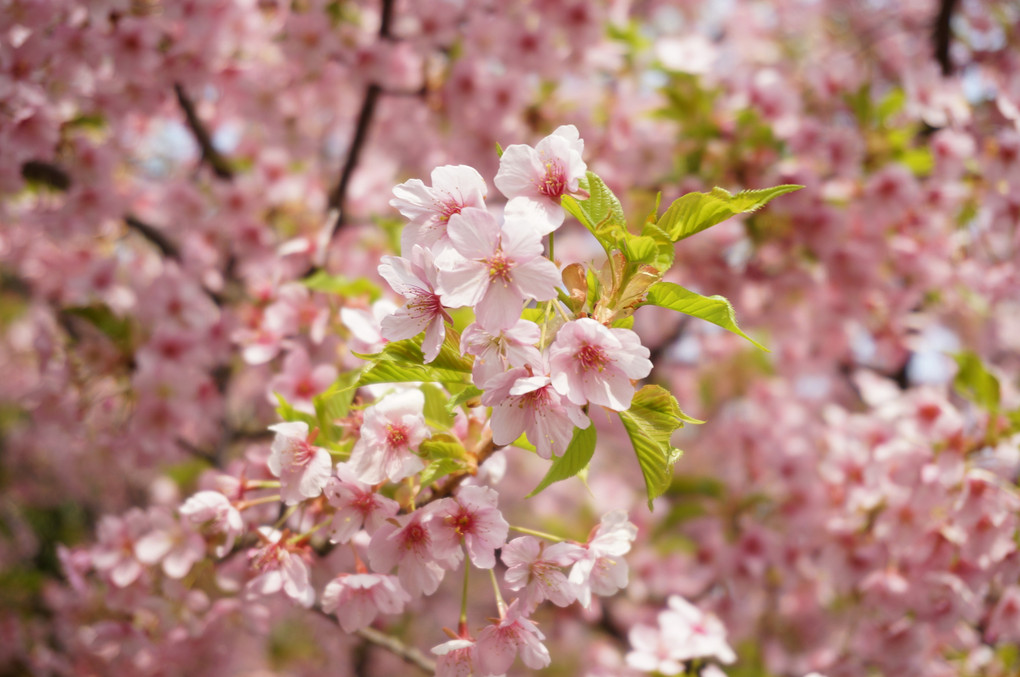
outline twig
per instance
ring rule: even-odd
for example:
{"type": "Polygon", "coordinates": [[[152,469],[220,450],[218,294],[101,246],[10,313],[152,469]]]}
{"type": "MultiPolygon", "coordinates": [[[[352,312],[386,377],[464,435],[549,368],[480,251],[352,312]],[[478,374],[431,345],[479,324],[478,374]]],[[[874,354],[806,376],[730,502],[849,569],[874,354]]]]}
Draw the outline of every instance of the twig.
{"type": "Polygon", "coordinates": [[[408,646],[396,638],[369,627],[365,627],[357,631],[358,635],[373,645],[386,649],[406,662],[418,668],[427,674],[432,675],[436,673],[436,663],[416,648],[408,646]]]}
{"type": "Polygon", "coordinates": [[[952,34],[951,22],[958,0],[941,0],[933,31],[934,56],[941,68],[942,76],[948,76],[952,74],[952,64],[950,54],[950,49],[952,34]]]}
{"type": "Polygon", "coordinates": [[[23,163],[21,169],[21,175],[27,181],[43,184],[60,191],[68,191],[71,186],[71,177],[63,168],[55,164],[36,160],[30,160],[23,163]]]}
{"type": "MultiPolygon", "coordinates": [[[[406,662],[417,667],[427,674],[434,675],[436,668],[435,662],[416,648],[407,645],[397,638],[370,627],[366,627],[354,632],[368,643],[389,651],[406,662]]],[[[337,617],[324,611],[320,606],[316,605],[312,609],[335,624],[339,624],[337,617]]]]}
{"type": "MultiPolygon", "coordinates": [[[[349,186],[367,138],[369,129],[379,97],[383,92],[383,88],[378,83],[371,83],[366,88],[354,133],[337,185],[331,192],[327,208],[337,211],[337,216],[331,228],[330,239],[347,223],[345,205],[349,186]]],[[[394,40],[391,30],[395,0],[381,0],[381,17],[378,35],[381,40],[394,40]]]]}
{"type": "Polygon", "coordinates": [[[194,135],[202,153],[202,160],[208,164],[218,178],[226,180],[231,180],[235,174],[229,163],[215,148],[210,135],[204,124],[198,115],[193,103],[183,88],[179,83],[175,83],[174,88],[179,104],[185,114],[188,126],[194,135]]]}
{"type": "Polygon", "coordinates": [[[178,246],[173,242],[157,228],[143,221],[131,214],[127,214],[124,218],[126,225],[152,244],[166,257],[177,261],[181,261],[181,254],[178,246]]]}
{"type": "MultiPolygon", "coordinates": [[[[418,503],[419,508],[427,504],[445,497],[451,496],[457,488],[472,472],[466,471],[452,476],[432,493],[427,500],[418,503]]],[[[495,451],[497,447],[492,440],[491,431],[484,437],[475,452],[476,462],[476,468],[481,466],[495,451]]]]}

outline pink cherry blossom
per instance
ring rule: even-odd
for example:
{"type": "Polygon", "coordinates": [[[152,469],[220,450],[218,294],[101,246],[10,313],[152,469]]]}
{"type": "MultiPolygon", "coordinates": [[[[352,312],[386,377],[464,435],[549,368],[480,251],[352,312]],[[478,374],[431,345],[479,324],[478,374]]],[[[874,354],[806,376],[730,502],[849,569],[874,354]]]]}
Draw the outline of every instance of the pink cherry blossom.
{"type": "Polygon", "coordinates": [[[302,421],[278,423],[268,428],[276,433],[267,464],[273,475],[279,477],[281,482],[281,495],[286,505],[293,505],[310,498],[314,498],[320,495],[332,471],[332,460],[327,450],[312,445],[308,438],[308,424],[302,421]]]}
{"type": "Polygon", "coordinates": [[[736,661],[736,655],[726,641],[726,631],[722,623],[713,614],[705,613],[679,596],[670,596],[668,603],[669,608],[658,617],[664,634],[674,642],[673,655],[681,660],[712,658],[727,664],[736,661]]]}
{"type": "Polygon", "coordinates": [[[376,484],[386,479],[396,482],[415,473],[424,468],[424,461],[413,453],[430,434],[424,419],[424,395],[420,390],[412,389],[384,397],[381,401],[365,410],[359,439],[352,450],[349,463],[356,473],[359,480],[369,484],[376,484]]]}
{"type": "Polygon", "coordinates": [[[214,551],[217,557],[224,557],[232,548],[236,538],[244,530],[244,523],[240,513],[222,492],[205,490],[197,492],[185,501],[178,510],[181,515],[205,533],[221,539],[214,551]]]}
{"type": "Polygon", "coordinates": [[[531,536],[522,536],[511,541],[502,548],[501,557],[507,568],[505,579],[509,588],[514,591],[525,590],[519,595],[523,609],[534,610],[538,604],[547,599],[558,606],[564,607],[576,600],[576,592],[561,568],[571,564],[584,553],[579,545],[564,542],[548,545],[531,536]]]}
{"type": "Polygon", "coordinates": [[[432,170],[431,177],[432,187],[427,187],[420,179],[412,179],[393,188],[394,199],[389,202],[411,221],[403,231],[401,246],[402,252],[410,252],[413,246],[417,244],[430,249],[447,242],[447,225],[451,217],[467,207],[484,208],[487,189],[484,179],[474,168],[464,165],[438,167],[432,170]]]}
{"type": "Polygon", "coordinates": [[[443,552],[434,546],[434,528],[431,511],[423,508],[387,521],[373,535],[368,551],[370,565],[374,571],[386,573],[397,565],[399,579],[405,590],[415,597],[434,593],[443,577],[445,570],[455,568],[461,557],[459,551],[443,552]]]}
{"type": "Polygon", "coordinates": [[[476,356],[472,369],[472,380],[477,387],[484,388],[491,378],[502,373],[509,367],[521,367],[529,364],[537,367],[543,361],[536,345],[541,337],[541,330],[537,324],[528,320],[520,319],[511,327],[495,332],[490,332],[477,323],[472,323],[461,333],[461,349],[464,353],[476,356]]]}
{"type": "Polygon", "coordinates": [[[589,403],[604,406],[621,412],[629,408],[635,390],[632,380],[645,378],[653,367],[648,358],[651,352],[642,345],[636,333],[624,328],[608,328],[591,318],[581,318],[564,324],[558,331],[556,338],[548,351],[553,387],[577,406],[589,403]]]}
{"type": "Polygon", "coordinates": [[[148,518],[143,510],[135,508],[127,512],[123,518],[111,515],[104,516],[100,521],[98,527],[98,542],[92,551],[92,561],[97,570],[106,574],[116,587],[125,587],[136,581],[143,573],[144,569],[137,556],[135,550],[137,541],[143,536],[148,527],[148,518]]]}
{"type": "Polygon", "coordinates": [[[150,516],[150,530],[135,543],[135,554],[140,562],[150,565],[159,562],[164,573],[171,578],[179,579],[188,574],[194,564],[204,557],[206,549],[203,537],[191,527],[190,522],[179,521],[166,509],[154,508],[150,516]]]}
{"type": "Polygon", "coordinates": [[[534,148],[520,144],[511,145],[506,148],[500,160],[500,168],[494,180],[496,187],[508,198],[525,197],[540,205],[555,229],[563,222],[564,216],[560,203],[563,195],[586,197],[579,187],[579,182],[585,175],[587,167],[582,158],[584,144],[575,125],[559,126],[551,135],[538,142],[534,148]]]}
{"type": "Polygon", "coordinates": [[[337,378],[337,368],[330,364],[319,364],[313,368],[307,352],[304,347],[296,346],[287,355],[283,364],[283,370],[269,382],[270,402],[276,403],[275,392],[284,397],[295,410],[314,415],[315,411],[313,398],[327,390],[337,378]]]}
{"type": "Polygon", "coordinates": [[[338,543],[347,543],[360,529],[365,528],[369,533],[373,533],[388,519],[395,517],[399,510],[399,503],[374,491],[370,486],[358,480],[354,471],[348,464],[338,464],[335,469],[336,475],[329,478],[324,491],[328,501],[336,510],[330,524],[332,541],[338,543]]]}
{"type": "Polygon", "coordinates": [[[305,607],[310,607],[315,599],[315,592],[309,581],[309,570],[305,560],[305,555],[299,546],[290,545],[282,539],[283,533],[268,527],[260,527],[259,532],[264,544],[260,547],[249,550],[248,554],[250,570],[256,574],[246,585],[245,590],[248,596],[271,595],[282,590],[286,595],[305,607]]]}
{"type": "Polygon", "coordinates": [[[547,375],[534,375],[530,369],[524,367],[513,369],[490,380],[487,389],[482,398],[482,403],[493,408],[491,424],[494,444],[505,445],[513,443],[522,433],[526,433],[529,441],[534,445],[539,456],[546,459],[561,455],[569,446],[575,427],[586,429],[591,423],[579,406],[562,397],[554,388],[547,375]]]}
{"type": "Polygon", "coordinates": [[[433,647],[431,651],[438,656],[436,663],[436,677],[469,677],[473,674],[477,674],[478,659],[475,640],[465,638],[456,638],[433,647]]]}
{"type": "Polygon", "coordinates": [[[448,231],[453,247],[438,258],[443,304],[449,307],[469,306],[475,308],[477,322],[487,330],[493,332],[512,327],[517,323],[525,300],[549,300],[556,296],[556,287],[561,280],[555,264],[543,257],[540,234],[528,228],[501,228],[494,217],[486,210],[467,208],[450,218],[448,231]]]}
{"type": "Polygon", "coordinates": [[[494,552],[504,544],[510,527],[497,508],[498,494],[492,488],[476,486],[460,486],[455,497],[442,499],[432,504],[434,544],[440,551],[457,552],[462,539],[472,563],[480,569],[491,569],[495,564],[494,552]]]}
{"type": "Polygon", "coordinates": [[[526,666],[533,669],[544,668],[552,662],[547,648],[541,643],[545,636],[532,621],[525,617],[524,609],[518,600],[514,600],[507,609],[503,618],[497,622],[487,626],[479,632],[476,648],[480,673],[490,675],[502,675],[508,671],[518,653],[526,666]]]}
{"type": "Polygon", "coordinates": [[[579,603],[586,608],[590,605],[592,593],[604,596],[612,595],[627,585],[628,565],[623,556],[629,551],[637,533],[637,527],[628,520],[627,513],[622,510],[614,510],[604,516],[573,566],[568,579],[575,587],[579,603]]]}
{"type": "Polygon", "coordinates": [[[438,271],[435,267],[432,252],[416,244],[411,251],[410,259],[385,255],[378,269],[379,273],[397,293],[405,297],[406,303],[392,315],[383,318],[381,327],[383,337],[390,341],[410,338],[424,331],[425,335],[422,347],[426,363],[431,362],[437,357],[446,335],[445,322],[453,322],[443,307],[436,289],[438,282],[438,271]]]}
{"type": "Polygon", "coordinates": [[[335,613],[341,626],[345,632],[351,633],[371,624],[380,612],[391,614],[397,614],[402,612],[406,603],[411,601],[411,597],[401,586],[395,576],[376,574],[341,574],[326,585],[321,597],[322,609],[327,613],[335,613]]]}

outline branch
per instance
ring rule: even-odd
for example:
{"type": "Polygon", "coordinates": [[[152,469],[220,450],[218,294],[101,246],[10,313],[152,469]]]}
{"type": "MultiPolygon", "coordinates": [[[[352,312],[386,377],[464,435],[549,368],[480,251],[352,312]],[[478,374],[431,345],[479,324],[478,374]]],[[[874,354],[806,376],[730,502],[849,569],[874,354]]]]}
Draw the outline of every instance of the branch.
{"type": "Polygon", "coordinates": [[[179,104],[185,114],[188,126],[194,135],[202,153],[202,160],[209,164],[215,175],[220,179],[229,180],[233,178],[234,173],[229,163],[214,146],[210,135],[204,124],[198,115],[193,103],[179,83],[175,83],[174,88],[179,104]]]}
{"type": "Polygon", "coordinates": [[[435,662],[429,658],[416,648],[408,646],[396,638],[369,627],[365,627],[357,631],[358,635],[370,643],[385,649],[429,675],[435,674],[436,668],[435,662]]]}
{"type": "Polygon", "coordinates": [[[72,181],[67,171],[58,165],[42,161],[30,160],[23,163],[21,169],[21,175],[26,181],[43,184],[59,191],[66,191],[70,189],[72,181]]]}
{"type": "Polygon", "coordinates": [[[427,500],[418,503],[419,508],[432,502],[452,495],[454,492],[467,477],[476,473],[478,468],[496,451],[497,447],[493,442],[490,429],[480,442],[474,453],[475,457],[475,471],[465,471],[452,476],[443,484],[433,491],[427,500]]]}
{"type": "Polygon", "coordinates": [[[948,76],[952,74],[952,64],[950,56],[950,47],[952,35],[951,23],[953,14],[959,0],[940,0],[938,13],[936,19],[933,34],[934,57],[939,64],[943,76],[948,76]]]}
{"type": "MultiPolygon", "coordinates": [[[[338,211],[330,233],[331,240],[346,223],[346,212],[344,208],[350,182],[359,160],[360,154],[367,139],[368,132],[378,99],[383,92],[382,87],[376,83],[368,84],[357,121],[354,134],[338,183],[329,196],[328,209],[338,211]]],[[[378,36],[381,40],[393,40],[394,36],[391,31],[395,0],[381,0],[381,15],[378,36]]]]}
{"type": "MultiPolygon", "coordinates": [[[[386,649],[406,662],[417,667],[427,674],[431,675],[435,674],[436,668],[435,662],[416,648],[407,645],[397,638],[370,627],[366,627],[354,632],[370,644],[386,649]]],[[[335,624],[340,624],[336,616],[326,612],[316,604],[312,609],[335,624]]]]}
{"type": "Polygon", "coordinates": [[[127,214],[124,218],[125,224],[155,246],[166,257],[177,261],[181,261],[181,255],[178,246],[168,238],[157,228],[143,221],[131,214],[127,214]]]}

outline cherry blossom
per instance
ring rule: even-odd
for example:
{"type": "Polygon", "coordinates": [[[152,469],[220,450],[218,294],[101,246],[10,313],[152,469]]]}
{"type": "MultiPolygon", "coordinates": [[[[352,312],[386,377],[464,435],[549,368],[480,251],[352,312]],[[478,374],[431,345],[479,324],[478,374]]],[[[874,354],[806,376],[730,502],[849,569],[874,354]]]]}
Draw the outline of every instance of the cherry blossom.
{"type": "Polygon", "coordinates": [[[268,428],[276,433],[271,449],[271,453],[267,463],[270,472],[280,478],[282,499],[290,506],[299,503],[307,498],[313,498],[320,495],[332,471],[332,460],[327,450],[312,445],[308,432],[308,424],[302,421],[296,421],[276,424],[268,428]]]}
{"type": "Polygon", "coordinates": [[[380,612],[390,614],[397,614],[402,612],[406,603],[411,600],[411,596],[405,592],[396,578],[391,575],[367,574],[347,574],[339,576],[326,585],[321,597],[322,609],[327,613],[335,613],[341,626],[345,632],[351,633],[372,623],[380,612]]]}
{"type": "Polygon", "coordinates": [[[628,520],[626,512],[622,510],[615,510],[603,516],[600,523],[576,560],[570,572],[568,580],[575,587],[577,598],[581,605],[587,608],[591,602],[591,594],[611,595],[626,586],[629,568],[626,561],[622,556],[628,552],[637,534],[637,527],[628,520]]]}
{"type": "Polygon", "coordinates": [[[488,487],[464,486],[459,488],[455,497],[442,499],[430,506],[434,527],[434,546],[441,551],[458,552],[458,546],[462,541],[473,565],[482,569],[491,569],[495,564],[495,551],[505,543],[509,526],[497,508],[498,496],[496,491],[488,487]]]}
{"type": "Polygon", "coordinates": [[[521,367],[506,372],[491,379],[482,400],[483,404],[493,407],[492,422],[493,440],[496,444],[505,445],[513,443],[522,433],[526,433],[529,441],[534,445],[539,456],[546,459],[562,455],[570,443],[575,427],[586,429],[591,423],[579,406],[563,398],[554,388],[549,377],[544,375],[535,375],[529,368],[521,367]]]}
{"type": "Polygon", "coordinates": [[[274,594],[282,590],[286,595],[307,608],[315,602],[315,591],[310,583],[308,567],[303,550],[298,546],[291,545],[283,538],[284,534],[268,527],[259,527],[259,533],[264,545],[248,551],[249,566],[255,575],[245,586],[246,593],[250,596],[274,594]]]}
{"type": "Polygon", "coordinates": [[[621,411],[629,408],[635,390],[631,380],[645,378],[652,369],[649,350],[642,345],[638,336],[631,330],[620,328],[608,328],[591,318],[581,318],[570,322],[561,327],[549,351],[552,387],[576,406],[590,403],[621,411]]]}
{"type": "Polygon", "coordinates": [[[412,179],[393,188],[394,199],[389,203],[411,222],[403,231],[401,247],[403,252],[411,252],[415,244],[431,249],[448,242],[447,228],[450,218],[467,207],[484,209],[487,187],[483,178],[474,168],[463,165],[438,167],[432,170],[431,177],[432,186],[428,187],[419,179],[412,179]]]}
{"type": "Polygon", "coordinates": [[[438,275],[431,252],[416,244],[411,251],[411,259],[389,256],[383,257],[378,272],[395,291],[407,299],[406,303],[392,315],[382,319],[382,334],[388,340],[392,341],[410,338],[424,331],[425,335],[422,345],[426,363],[431,362],[437,357],[446,335],[445,323],[453,321],[443,308],[437,291],[438,275]]]}
{"type": "Polygon", "coordinates": [[[435,528],[431,511],[423,508],[412,513],[398,517],[383,524],[373,536],[369,548],[369,559],[372,569],[378,572],[389,572],[394,566],[398,567],[398,577],[404,589],[414,597],[433,594],[444,576],[445,570],[454,568],[461,558],[459,552],[440,551],[435,545],[435,528]]]}
{"type": "Polygon", "coordinates": [[[515,599],[507,609],[503,618],[496,623],[488,625],[479,632],[476,645],[476,649],[479,669],[484,674],[499,675],[507,672],[518,654],[526,666],[536,670],[550,665],[551,659],[550,654],[542,642],[545,637],[535,624],[524,615],[523,606],[515,599]]]}
{"type": "Polygon", "coordinates": [[[375,484],[386,479],[396,482],[417,472],[425,466],[422,460],[414,453],[418,447],[430,434],[423,417],[424,397],[420,390],[412,389],[384,397],[381,401],[365,410],[359,439],[352,450],[349,463],[360,481],[370,484],[375,484]]]}
{"type": "Polygon", "coordinates": [[[179,513],[201,531],[220,539],[215,548],[215,556],[222,557],[232,549],[236,538],[243,532],[244,524],[240,512],[234,507],[225,495],[217,491],[204,490],[198,492],[187,499],[179,508],[179,513]]]}
{"type": "Polygon", "coordinates": [[[508,568],[504,577],[511,591],[525,590],[520,594],[521,606],[525,609],[534,609],[538,604],[547,599],[558,606],[567,606],[576,600],[576,591],[569,582],[562,568],[570,565],[583,554],[581,546],[565,542],[548,545],[531,536],[522,536],[507,543],[502,549],[501,558],[508,568]]]}
{"type": "Polygon", "coordinates": [[[554,132],[537,143],[535,147],[519,144],[510,145],[505,150],[500,160],[500,168],[494,180],[496,187],[509,199],[521,197],[534,201],[542,208],[551,225],[550,231],[562,224],[564,216],[559,202],[563,195],[585,197],[579,186],[579,181],[584,178],[587,167],[582,158],[584,143],[574,125],[565,125],[557,128],[554,132]]]}
{"type": "Polygon", "coordinates": [[[478,388],[485,388],[490,379],[506,371],[508,367],[539,366],[542,362],[541,356],[536,345],[541,337],[541,330],[537,324],[528,320],[520,319],[511,327],[492,334],[477,323],[472,323],[461,333],[461,348],[463,352],[476,356],[472,370],[472,380],[478,388]]]}
{"type": "Polygon", "coordinates": [[[336,510],[330,524],[332,542],[345,543],[351,540],[358,531],[363,528],[373,534],[385,521],[395,517],[399,510],[399,505],[394,501],[372,490],[371,486],[358,480],[355,473],[348,464],[338,464],[335,469],[335,476],[329,478],[324,490],[327,500],[336,510]]]}
{"type": "Polygon", "coordinates": [[[502,228],[489,212],[475,208],[467,208],[450,218],[448,229],[452,248],[438,260],[443,304],[452,307],[470,306],[475,308],[478,323],[487,330],[493,332],[513,327],[517,322],[525,300],[545,301],[555,297],[559,276],[555,264],[543,257],[539,233],[526,228],[502,228]]]}

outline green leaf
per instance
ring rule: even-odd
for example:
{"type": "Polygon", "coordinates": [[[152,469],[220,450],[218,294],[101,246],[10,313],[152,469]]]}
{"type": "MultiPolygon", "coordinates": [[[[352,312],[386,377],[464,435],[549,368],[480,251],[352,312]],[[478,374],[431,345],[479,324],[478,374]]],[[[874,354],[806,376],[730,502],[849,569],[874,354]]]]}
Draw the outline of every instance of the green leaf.
{"type": "Polygon", "coordinates": [[[497,142],[495,144],[498,158],[501,158],[504,152],[504,150],[501,145],[497,142]]]}
{"type": "Polygon", "coordinates": [[[599,241],[608,254],[614,248],[619,249],[622,242],[628,234],[626,230],[626,221],[620,201],[615,195],[597,175],[589,171],[587,174],[589,198],[584,200],[578,200],[570,196],[564,196],[561,202],[564,209],[580,221],[599,241]]]}
{"type": "Polygon", "coordinates": [[[63,314],[83,319],[91,324],[114,343],[117,348],[126,353],[132,352],[132,326],[129,319],[117,316],[110,307],[104,304],[96,304],[88,306],[69,307],[61,311],[63,314]]]}
{"type": "Polygon", "coordinates": [[[446,411],[452,416],[455,409],[460,406],[482,396],[483,391],[471,384],[450,397],[446,404],[446,411]]]}
{"type": "Polygon", "coordinates": [[[348,415],[351,403],[357,390],[356,385],[361,375],[361,370],[354,370],[341,374],[338,378],[326,391],[312,399],[317,413],[321,419],[326,419],[330,421],[343,418],[348,415]]]}
{"type": "Polygon", "coordinates": [[[763,206],[775,197],[801,189],[801,185],[781,185],[775,187],[757,190],[746,190],[734,195],[721,188],[715,188],[709,193],[690,193],[675,200],[658,221],[657,226],[661,229],[675,242],[693,235],[717,224],[737,214],[753,212],[763,206]]]}
{"type": "Polygon", "coordinates": [[[356,278],[351,280],[341,275],[332,275],[320,269],[309,277],[299,280],[302,284],[311,290],[339,295],[345,297],[367,296],[374,301],[381,296],[381,289],[366,278],[356,278]]]}
{"type": "Polygon", "coordinates": [[[414,338],[388,343],[380,354],[360,357],[371,361],[357,382],[357,386],[381,383],[410,382],[426,382],[468,384],[472,362],[456,352],[448,343],[444,343],[436,360],[426,366],[420,345],[422,335],[414,338]]]}
{"type": "Polygon", "coordinates": [[[447,433],[437,433],[422,442],[419,448],[422,456],[428,459],[433,460],[439,458],[467,458],[467,453],[459,439],[452,435],[447,433]]]}
{"type": "Polygon", "coordinates": [[[276,410],[279,417],[284,421],[290,422],[299,421],[305,422],[308,426],[310,431],[319,425],[315,416],[296,410],[281,394],[274,392],[278,402],[278,406],[276,410]]]}
{"type": "Polygon", "coordinates": [[[596,444],[596,433],[595,426],[590,424],[586,429],[575,428],[571,441],[562,456],[555,457],[548,472],[538,486],[525,497],[529,498],[539,493],[553,483],[575,476],[585,469],[592,458],[596,444]]]}
{"type": "Polygon", "coordinates": [[[642,236],[649,238],[654,242],[654,252],[643,262],[652,266],[662,274],[672,267],[675,256],[675,248],[674,244],[667,234],[654,223],[647,223],[642,231],[642,236]]]}
{"type": "Polygon", "coordinates": [[[424,412],[424,416],[427,423],[435,428],[448,429],[453,423],[453,416],[447,408],[448,397],[441,388],[431,383],[425,383],[420,387],[425,397],[424,412]]]}
{"type": "Polygon", "coordinates": [[[420,482],[422,487],[428,486],[441,478],[456,472],[464,471],[468,468],[464,463],[454,458],[446,458],[444,457],[430,462],[420,474],[420,482]]]}
{"type": "Polygon", "coordinates": [[[997,412],[1000,406],[1001,390],[999,381],[985,366],[977,355],[970,351],[964,351],[953,356],[957,363],[958,370],[953,383],[955,388],[964,396],[990,412],[997,412]]]}
{"type": "Polygon", "coordinates": [[[670,282],[660,282],[649,288],[645,303],[678,311],[710,322],[744,338],[762,350],[769,350],[742,331],[736,321],[734,309],[727,299],[718,295],[707,297],[688,290],[681,286],[670,282]]]}
{"type": "Polygon", "coordinates": [[[646,385],[636,393],[629,409],[618,413],[631,440],[645,481],[649,507],[651,511],[653,500],[664,493],[671,485],[673,466],[683,452],[671,445],[670,440],[673,431],[683,426],[686,416],[680,409],[676,399],[667,391],[658,385],[646,385]]]}

